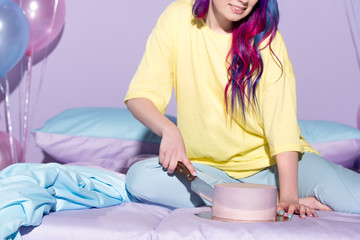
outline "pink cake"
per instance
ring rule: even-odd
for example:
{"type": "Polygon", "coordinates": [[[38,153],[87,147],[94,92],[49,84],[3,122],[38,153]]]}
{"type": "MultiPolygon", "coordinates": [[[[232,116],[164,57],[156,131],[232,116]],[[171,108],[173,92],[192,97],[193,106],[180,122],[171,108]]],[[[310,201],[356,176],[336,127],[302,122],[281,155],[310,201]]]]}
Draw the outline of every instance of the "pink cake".
{"type": "Polygon", "coordinates": [[[220,183],[222,184],[215,184],[212,205],[212,218],[215,219],[235,221],[275,221],[276,216],[277,198],[277,188],[273,186],[260,184],[240,183],[220,183]]]}

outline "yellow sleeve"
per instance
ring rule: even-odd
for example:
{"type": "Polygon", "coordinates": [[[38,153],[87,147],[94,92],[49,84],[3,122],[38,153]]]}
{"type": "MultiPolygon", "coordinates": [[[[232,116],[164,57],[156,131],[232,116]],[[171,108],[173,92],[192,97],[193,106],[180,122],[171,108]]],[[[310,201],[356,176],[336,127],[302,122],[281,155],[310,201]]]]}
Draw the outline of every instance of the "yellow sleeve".
{"type": "Polygon", "coordinates": [[[176,13],[176,6],[172,3],[163,13],[159,18],[156,25],[148,39],[145,52],[137,70],[131,82],[125,98],[125,102],[130,99],[142,97],[151,100],[160,112],[164,113],[172,95],[173,83],[173,72],[172,66],[174,47],[174,31],[176,31],[176,25],[173,20],[176,13]]]}
{"type": "Polygon", "coordinates": [[[282,152],[292,151],[303,152],[304,148],[300,139],[300,129],[298,125],[297,118],[296,82],[294,73],[291,62],[288,55],[285,44],[280,33],[278,32],[271,45],[276,57],[270,53],[264,61],[265,62],[264,67],[264,75],[266,83],[263,95],[263,119],[265,135],[270,149],[271,157],[282,152]]]}

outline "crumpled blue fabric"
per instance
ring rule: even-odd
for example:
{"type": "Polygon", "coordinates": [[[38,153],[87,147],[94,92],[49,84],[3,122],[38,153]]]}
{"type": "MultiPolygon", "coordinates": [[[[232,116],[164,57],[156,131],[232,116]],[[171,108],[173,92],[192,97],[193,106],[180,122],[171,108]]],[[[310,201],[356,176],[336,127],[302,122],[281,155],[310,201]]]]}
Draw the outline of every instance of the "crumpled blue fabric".
{"type": "Polygon", "coordinates": [[[111,206],[119,204],[123,202],[135,201],[127,192],[125,186],[125,182],[121,177],[102,169],[80,166],[62,165],[55,163],[42,164],[34,163],[19,163],[10,166],[0,172],[0,239],[10,240],[11,239],[20,240],[21,236],[17,229],[22,226],[38,226],[41,222],[44,214],[54,211],[91,208],[98,208],[111,206]]]}

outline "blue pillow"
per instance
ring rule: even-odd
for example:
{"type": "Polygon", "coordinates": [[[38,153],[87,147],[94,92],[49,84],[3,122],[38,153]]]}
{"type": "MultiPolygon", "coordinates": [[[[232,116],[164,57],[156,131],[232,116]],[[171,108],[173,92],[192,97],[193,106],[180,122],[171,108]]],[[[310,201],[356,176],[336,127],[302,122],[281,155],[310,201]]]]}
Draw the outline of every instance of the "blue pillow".
{"type": "Polygon", "coordinates": [[[299,120],[298,123],[301,129],[301,132],[304,138],[310,143],[316,143],[325,142],[338,141],[354,139],[360,139],[360,130],[347,125],[331,121],[307,120],[299,120]]]}
{"type": "Polygon", "coordinates": [[[298,122],[301,129],[301,134],[311,145],[317,151],[326,159],[350,169],[359,170],[360,166],[360,130],[347,125],[331,121],[325,121],[299,120],[298,122]]]}
{"type": "MultiPolygon", "coordinates": [[[[67,110],[46,121],[44,126],[38,129],[33,130],[32,133],[35,139],[37,146],[60,162],[65,163],[83,163],[87,165],[95,165],[121,172],[125,172],[132,163],[132,159],[141,154],[145,154],[154,155],[158,154],[161,138],[156,135],[137,120],[133,116],[127,109],[123,108],[87,107],[85,108],[76,108],[67,110]]],[[[167,116],[170,120],[176,124],[176,118],[171,116],[167,116]]]]}
{"type": "MultiPolygon", "coordinates": [[[[110,138],[132,140],[153,143],[160,143],[161,139],[160,137],[156,135],[137,120],[133,116],[127,109],[123,108],[86,107],[88,108],[76,108],[67,110],[46,121],[44,127],[34,130],[34,132],[39,132],[64,135],[77,136],[82,136],[104,138],[110,138]]],[[[170,120],[176,124],[176,118],[171,116],[167,116],[170,120]]]]}
{"type": "MultiPolygon", "coordinates": [[[[153,133],[136,119],[132,115],[126,108],[87,107],[88,108],[76,108],[67,110],[46,121],[44,126],[38,129],[31,131],[38,146],[44,151],[60,162],[65,163],[74,163],[88,165],[94,165],[125,173],[133,162],[143,158],[136,157],[139,155],[157,155],[161,138],[153,133]]],[[[308,142],[327,159],[334,162],[349,168],[353,168],[357,158],[360,156],[360,130],[340,123],[328,121],[321,121],[299,120],[299,125],[301,129],[301,133],[308,142]]],[[[176,123],[176,118],[172,116],[167,116],[175,125],[176,123]]]]}

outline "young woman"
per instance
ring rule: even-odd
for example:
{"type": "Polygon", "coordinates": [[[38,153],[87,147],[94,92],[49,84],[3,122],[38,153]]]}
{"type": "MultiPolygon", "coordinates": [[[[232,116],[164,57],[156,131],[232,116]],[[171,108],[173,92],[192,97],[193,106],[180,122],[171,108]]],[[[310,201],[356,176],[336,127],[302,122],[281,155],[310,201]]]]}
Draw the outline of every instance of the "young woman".
{"type": "Polygon", "coordinates": [[[189,190],[189,182],[176,175],[172,174],[178,162],[183,162],[190,171],[212,185],[222,182],[240,182],[276,185],[279,190],[278,215],[287,214],[290,218],[295,212],[302,218],[317,215],[315,210],[331,210],[360,213],[360,175],[324,160],[301,136],[297,121],[295,77],[281,34],[277,31],[279,17],[277,0],[178,0],[171,4],[160,17],[148,41],[145,54],[131,83],[125,101],[128,108],[136,118],[162,138],[159,157],[145,160],[137,163],[131,167],[127,175],[127,188],[133,196],[144,202],[154,203],[171,207],[188,207],[204,205],[204,200],[189,190]],[[177,106],[177,126],[163,116],[171,96],[173,87],[175,87],[177,106]]]}

